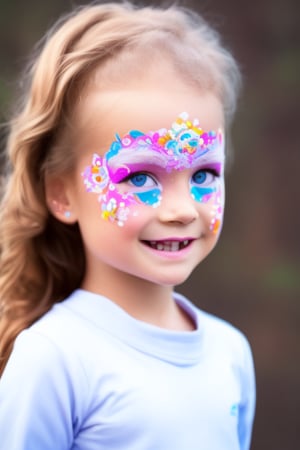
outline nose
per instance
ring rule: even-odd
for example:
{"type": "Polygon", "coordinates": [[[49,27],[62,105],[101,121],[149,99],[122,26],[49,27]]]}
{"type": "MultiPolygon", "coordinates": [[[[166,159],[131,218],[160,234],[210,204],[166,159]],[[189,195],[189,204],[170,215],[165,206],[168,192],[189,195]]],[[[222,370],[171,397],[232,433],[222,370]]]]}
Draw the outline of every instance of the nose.
{"type": "Polygon", "coordinates": [[[192,198],[189,187],[186,183],[172,183],[169,187],[164,189],[162,193],[162,198],[160,206],[158,208],[158,212],[159,220],[163,222],[174,222],[184,224],[188,224],[194,221],[198,218],[199,214],[197,202],[192,198]]]}

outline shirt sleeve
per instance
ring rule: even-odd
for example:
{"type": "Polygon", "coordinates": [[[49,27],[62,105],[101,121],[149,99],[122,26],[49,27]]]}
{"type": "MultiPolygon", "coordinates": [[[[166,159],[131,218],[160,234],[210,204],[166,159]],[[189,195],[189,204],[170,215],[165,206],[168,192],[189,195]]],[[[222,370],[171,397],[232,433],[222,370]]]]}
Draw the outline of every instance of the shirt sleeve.
{"type": "Polygon", "coordinates": [[[244,354],[243,369],[241,374],[242,388],[242,401],[239,410],[238,432],[240,445],[240,450],[249,450],[250,448],[255,409],[256,397],[255,374],[252,353],[247,339],[243,337],[244,354]]]}
{"type": "Polygon", "coordinates": [[[79,418],[76,412],[73,385],[70,381],[70,371],[67,362],[54,343],[44,336],[30,330],[25,330],[19,336],[15,342],[14,348],[0,381],[0,426],[1,448],[12,450],[66,450],[71,448],[74,437],[74,431],[79,418]]]}

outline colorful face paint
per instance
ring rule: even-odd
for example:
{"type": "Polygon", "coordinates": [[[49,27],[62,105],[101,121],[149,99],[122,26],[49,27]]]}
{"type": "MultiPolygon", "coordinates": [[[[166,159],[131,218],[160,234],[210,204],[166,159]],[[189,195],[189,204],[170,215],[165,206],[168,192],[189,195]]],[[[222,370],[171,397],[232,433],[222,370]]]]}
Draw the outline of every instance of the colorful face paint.
{"type": "MultiPolygon", "coordinates": [[[[222,131],[203,131],[199,125],[199,120],[189,121],[187,113],[182,113],[172,125],[171,130],[163,129],[145,134],[139,131],[131,131],[122,138],[117,135],[108,152],[102,157],[94,153],[91,166],[87,167],[83,173],[84,183],[88,192],[98,193],[102,212],[102,217],[111,221],[116,221],[121,227],[128,217],[131,205],[142,203],[154,207],[159,206],[162,195],[162,187],[157,183],[151,183],[149,172],[147,168],[155,166],[169,173],[174,170],[181,170],[202,167],[206,168],[197,170],[190,181],[190,190],[192,198],[198,202],[205,203],[214,198],[221,198],[218,193],[220,189],[218,179],[222,174],[222,168],[224,153],[224,143],[222,131]],[[126,192],[124,192],[124,183],[126,179],[126,192]]],[[[213,231],[217,226],[218,218],[220,213],[216,212],[213,219],[215,223],[211,225],[213,231]]],[[[219,211],[220,206],[216,204],[214,210],[219,211]]]]}
{"type": "Polygon", "coordinates": [[[218,234],[220,231],[222,223],[223,214],[224,198],[223,198],[221,186],[219,186],[218,190],[216,193],[214,204],[212,206],[211,216],[212,216],[210,225],[210,229],[214,234],[218,234]]]}

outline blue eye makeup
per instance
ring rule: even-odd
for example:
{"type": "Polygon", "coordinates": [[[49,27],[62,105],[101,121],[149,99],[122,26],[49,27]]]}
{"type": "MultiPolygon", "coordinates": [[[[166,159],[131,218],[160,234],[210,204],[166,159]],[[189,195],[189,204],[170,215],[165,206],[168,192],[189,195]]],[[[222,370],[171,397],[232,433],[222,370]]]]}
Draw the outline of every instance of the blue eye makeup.
{"type": "Polygon", "coordinates": [[[130,189],[130,193],[136,197],[140,201],[145,204],[152,206],[158,206],[160,202],[161,198],[161,194],[162,190],[155,178],[149,174],[144,172],[134,172],[126,177],[119,182],[126,184],[130,189]]]}
{"type": "Polygon", "coordinates": [[[209,201],[212,195],[212,194],[216,192],[216,188],[212,187],[203,187],[191,186],[191,188],[190,190],[192,198],[196,201],[200,203],[205,203],[209,201]]]}
{"type": "Polygon", "coordinates": [[[219,176],[214,168],[205,168],[198,170],[192,175],[190,183],[190,190],[192,198],[196,201],[202,203],[208,202],[213,193],[216,192],[216,180],[219,176]]]}
{"type": "Polygon", "coordinates": [[[161,190],[159,189],[153,189],[148,191],[142,192],[135,192],[134,195],[142,202],[147,205],[153,206],[158,206],[160,202],[161,198],[161,190]]]}

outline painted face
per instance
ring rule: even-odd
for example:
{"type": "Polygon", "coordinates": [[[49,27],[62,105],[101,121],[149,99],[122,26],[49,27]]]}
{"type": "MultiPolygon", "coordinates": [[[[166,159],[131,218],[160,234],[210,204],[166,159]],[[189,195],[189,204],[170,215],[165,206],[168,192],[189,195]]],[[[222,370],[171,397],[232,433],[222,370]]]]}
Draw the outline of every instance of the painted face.
{"type": "Polygon", "coordinates": [[[189,189],[192,199],[199,203],[210,203],[212,208],[211,231],[217,233],[220,227],[223,211],[223,188],[224,144],[223,133],[220,129],[216,131],[206,131],[201,128],[198,119],[190,121],[187,113],[181,113],[169,129],[162,129],[145,134],[139,131],[132,130],[125,136],[116,135],[116,139],[111,145],[109,150],[102,156],[95,153],[92,158],[91,165],[87,167],[82,174],[87,191],[98,194],[102,218],[117,223],[120,227],[124,224],[130,214],[136,214],[133,205],[142,204],[155,208],[159,206],[163,197],[163,186],[156,178],[150,175],[157,172],[173,173],[173,171],[194,170],[189,182],[189,189]]]}

